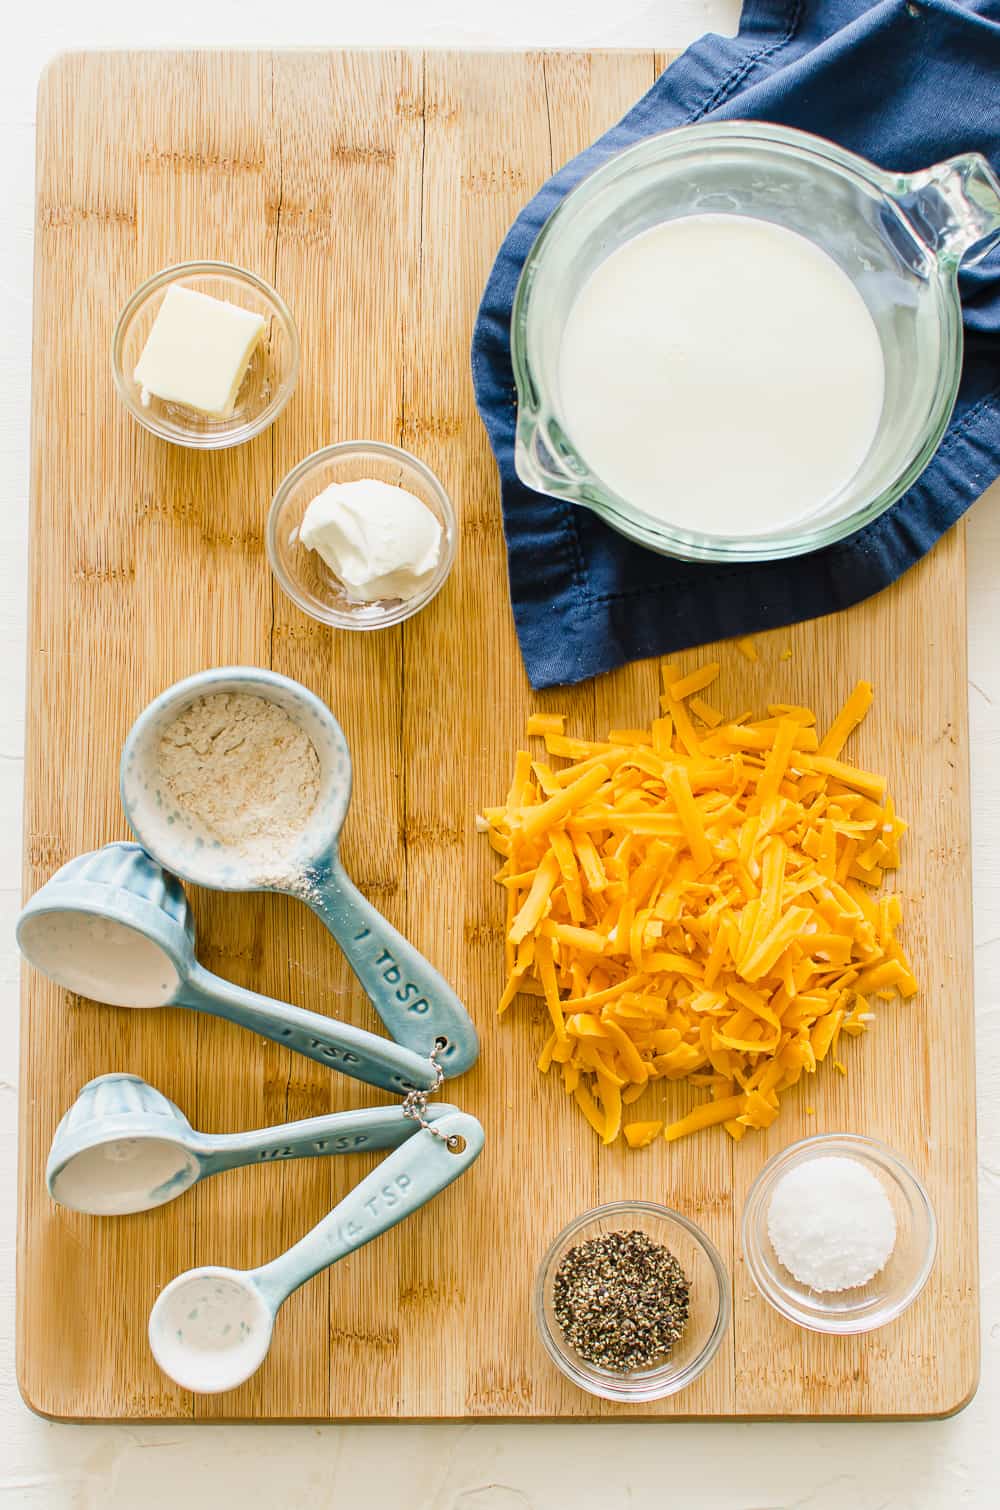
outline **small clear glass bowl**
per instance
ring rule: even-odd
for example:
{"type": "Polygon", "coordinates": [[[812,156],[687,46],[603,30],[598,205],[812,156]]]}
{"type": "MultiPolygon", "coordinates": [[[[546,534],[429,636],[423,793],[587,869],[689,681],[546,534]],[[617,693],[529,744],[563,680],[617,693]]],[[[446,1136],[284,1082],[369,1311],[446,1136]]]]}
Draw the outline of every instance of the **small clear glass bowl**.
{"type": "Polygon", "coordinates": [[[166,268],[144,283],[129,300],[118,319],[112,339],[112,367],[116,387],[126,408],[145,429],[165,440],[185,447],[212,450],[240,445],[265,430],[284,408],[296,385],[300,364],[300,342],[294,319],[278,293],[255,274],[224,262],[199,260],[166,268]],[[174,284],[251,310],[267,320],[267,330],[255,351],[238,395],[234,414],[225,418],[214,418],[150,394],[148,404],[143,404],[141,387],[134,379],[135,368],[166,292],[174,284]]]}
{"type": "Polygon", "coordinates": [[[451,499],[439,480],[424,463],[400,447],[376,441],[349,441],[328,446],[309,455],[284,478],[272,502],[266,528],[266,548],[272,571],[283,591],[306,613],[318,621],[340,628],[365,631],[390,627],[414,616],[434,598],[444,584],[454,563],[457,541],[457,523],[451,499]],[[329,486],[370,478],[406,489],[429,508],[442,527],[441,549],[436,569],[420,593],[409,599],[385,599],[372,602],[352,602],[345,588],[316,551],[306,548],[298,537],[302,520],[311,501],[329,486]]]}
{"type": "Polygon", "coordinates": [[[715,1246],[697,1226],[676,1211],[657,1203],[627,1201],[608,1204],[589,1210],[566,1227],[554,1241],[539,1266],[534,1286],[534,1314],[541,1339],[551,1359],[571,1381],[591,1394],[610,1400],[636,1403],[668,1397],[686,1387],[708,1367],[719,1348],[731,1318],[731,1290],[725,1267],[715,1246]],[[587,1363],[567,1341],[555,1317],[553,1295],[555,1276],[565,1255],[573,1247],[596,1236],[635,1230],[645,1232],[653,1242],[663,1245],[677,1258],[690,1284],[690,1313],[685,1330],[667,1358],[650,1368],[624,1374],[587,1363]]]}
{"type": "Polygon", "coordinates": [[[923,1290],[933,1266],[937,1244],[937,1224],[928,1194],[912,1168],[889,1147],[872,1138],[851,1134],[820,1134],[796,1142],[768,1161],[750,1188],[744,1208],[742,1224],[743,1250],[749,1273],[761,1295],[786,1319],[808,1330],[838,1335],[860,1334],[878,1328],[900,1316],[923,1290]],[[897,1225],[896,1244],[886,1266],[866,1285],[838,1292],[818,1292],[798,1281],[779,1261],[768,1234],[768,1208],[778,1180],[794,1167],[820,1156],[846,1156],[863,1165],[880,1181],[892,1205],[897,1225]]]}

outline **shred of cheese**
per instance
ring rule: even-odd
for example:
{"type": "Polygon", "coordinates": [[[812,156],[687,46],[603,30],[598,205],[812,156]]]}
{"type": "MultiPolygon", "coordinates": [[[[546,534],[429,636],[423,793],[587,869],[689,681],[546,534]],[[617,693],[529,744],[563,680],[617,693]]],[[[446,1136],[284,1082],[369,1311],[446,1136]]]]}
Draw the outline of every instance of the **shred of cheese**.
{"type": "Polygon", "coordinates": [[[692,696],[689,701],[689,706],[708,727],[713,729],[723,722],[725,716],[713,706],[699,696],[692,696]]]}
{"type": "Polygon", "coordinates": [[[664,1124],[662,1120],[629,1122],[623,1126],[623,1133],[630,1148],[637,1149],[649,1146],[662,1133],[664,1124]]]}
{"type": "Polygon", "coordinates": [[[565,715],[557,714],[536,713],[529,716],[526,731],[529,736],[544,736],[548,734],[563,735],[565,731],[565,715]]]}
{"type": "Polygon", "coordinates": [[[705,690],[718,676],[721,668],[719,662],[711,662],[682,677],[672,681],[667,689],[673,698],[680,700],[705,690]]]}
{"type": "Polygon", "coordinates": [[[604,742],[566,738],[561,715],[533,715],[528,732],[544,735],[548,754],[567,763],[559,771],[520,750],[505,804],[484,811],[491,844],[505,860],[496,878],[506,890],[506,980],[500,1012],[522,992],[543,1000],[550,1028],[537,1064],[544,1073],[558,1068],[564,1088],[605,1145],[623,1135],[631,1147],[644,1147],[661,1134],[669,1141],[720,1124],[736,1140],[775,1121],[780,1094],[826,1061],[845,1074],[839,1044],[867,1032],[875,1002],[916,994],[918,984],[895,933],[903,917],[899,895],[873,896],[873,891],[897,864],[905,824],[897,815],[882,777],[842,759],[844,744],[872,705],[872,687],[859,682],[822,739],[811,709],[772,703],[765,718],[713,723],[695,703],[720,670],[715,662],[684,676],[664,663],[661,711],[649,730],[617,729],[604,742]],[[708,1092],[710,1098],[668,1125],[654,1117],[623,1124],[623,1113],[657,1081],[683,1081],[708,1092]],[[695,707],[707,728],[697,732],[687,708],[695,707]]]}

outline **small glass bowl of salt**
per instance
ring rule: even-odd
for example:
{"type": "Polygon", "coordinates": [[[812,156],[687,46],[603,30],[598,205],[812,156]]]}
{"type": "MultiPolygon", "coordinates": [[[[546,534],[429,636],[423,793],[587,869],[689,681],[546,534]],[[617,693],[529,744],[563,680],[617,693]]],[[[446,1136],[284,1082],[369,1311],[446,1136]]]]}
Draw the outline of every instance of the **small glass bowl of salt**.
{"type": "Polygon", "coordinates": [[[751,1187],[743,1210],[742,1243],[749,1273],[760,1293],[780,1314],[801,1327],[823,1333],[850,1335],[875,1330],[902,1314],[922,1292],[934,1264],[938,1228],[928,1194],[915,1172],[900,1156],[880,1141],[851,1133],[812,1136],[790,1146],[767,1162],[751,1187]]]}

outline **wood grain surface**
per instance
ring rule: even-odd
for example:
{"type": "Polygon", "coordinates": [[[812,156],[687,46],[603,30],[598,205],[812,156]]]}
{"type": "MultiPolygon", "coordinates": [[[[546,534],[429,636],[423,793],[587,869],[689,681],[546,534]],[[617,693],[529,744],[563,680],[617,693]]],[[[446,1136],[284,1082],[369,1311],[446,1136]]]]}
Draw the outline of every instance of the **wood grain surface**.
{"type": "MultiPolygon", "coordinates": [[[[911,830],[898,883],[907,898],[905,936],[924,989],[910,1005],[886,1007],[870,1037],[847,1046],[848,1077],[829,1073],[785,1096],[779,1122],[735,1147],[720,1131],[639,1153],[602,1149],[572,1104],[533,1068],[544,1027],[530,1001],[496,1022],[503,916],[491,855],[473,829],[477,807],[502,797],[529,709],[559,708],[585,737],[648,720],[656,707],[657,665],[648,661],[568,692],[530,694],[512,628],[495,468],[473,405],[467,350],[479,293],[502,234],[534,187],[628,107],[670,59],[652,54],[70,54],[48,69],[39,100],[25,895],[74,854],[126,834],[116,792],[123,735],[148,699],[178,677],[220,663],[271,665],[315,689],[345,726],[356,765],[343,857],[363,889],[453,981],[481,1028],[482,1062],[448,1093],[485,1123],[488,1149],[470,1174],[408,1222],[297,1292],[282,1310],[267,1364],[239,1391],[194,1398],[161,1375],[147,1350],[146,1317],[161,1286],[192,1263],[258,1264],[301,1236],[370,1166],[362,1156],[232,1172],[154,1213],[108,1221],[66,1212],[47,1199],[42,1172],[55,1124],[87,1078],[112,1069],[142,1073],[206,1131],[240,1129],[376,1100],[364,1088],[231,1026],[181,1011],[98,1008],[24,971],[21,1105],[18,1374],[32,1408],[67,1420],[934,1415],[958,1409],[976,1385],[978,1358],[964,535],[958,527],[896,587],[851,612],[760,638],[758,666],[721,646],[723,707],[806,700],[826,719],[859,676],[875,681],[878,701],[854,750],[863,764],[886,771],[911,830]],[[713,1366],[679,1398],[638,1408],[609,1405],[578,1392],[551,1367],[532,1328],[529,1296],[535,1265],[558,1228],[589,1205],[623,1196],[666,1201],[704,1225],[733,1273],[735,1322],[713,1366]],[[823,1339],[792,1329],[758,1299],[743,1268],[737,1226],[746,1189],[767,1156],[807,1132],[850,1129],[884,1138],[913,1162],[928,1183],[941,1225],[940,1256],[928,1289],[906,1317],[867,1339],[823,1339]],[[412,623],[378,634],[336,634],[302,616],[271,583],[261,541],[268,504],[280,476],[317,445],[360,436],[404,443],[440,474],[462,520],[458,564],[444,592],[412,623]],[[304,363],[298,391],[273,430],[238,451],[199,455],[168,446],[138,428],[116,401],[107,358],[114,319],[129,293],[160,266],[190,257],[223,257],[272,279],[299,318],[304,363]]],[[[329,937],[305,908],[289,899],[194,893],[201,960],[226,977],[369,1028],[378,1024],[329,937]]],[[[676,1085],[655,1094],[672,1116],[695,1098],[676,1085]]]]}

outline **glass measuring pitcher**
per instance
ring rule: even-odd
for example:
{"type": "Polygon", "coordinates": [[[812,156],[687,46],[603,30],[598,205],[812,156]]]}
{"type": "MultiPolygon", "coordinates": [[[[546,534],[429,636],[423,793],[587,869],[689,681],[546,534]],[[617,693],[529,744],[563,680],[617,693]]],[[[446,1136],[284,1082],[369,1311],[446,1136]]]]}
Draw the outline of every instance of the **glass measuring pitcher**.
{"type": "Polygon", "coordinates": [[[963,345],[957,278],[958,264],[979,261],[1000,239],[1000,184],[983,156],[971,153],[913,174],[887,172],[821,138],[767,123],[737,122],[691,126],[649,138],[609,160],[571,192],[545,224],[526,261],[512,306],[511,345],[518,400],[515,464],[520,479],[534,489],[589,508],[620,533],[662,554],[700,561],[748,561],[800,555],[842,538],[878,517],[910,487],[930,460],[947,427],[959,386],[963,345]],[[884,360],[885,386],[881,417],[868,454],[846,483],[816,511],[772,533],[696,534],[645,512],[609,486],[591,466],[561,413],[559,366],[563,334],[577,296],[600,262],[647,229],[683,216],[749,215],[797,232],[829,255],[850,278],[874,321],[884,360]]]}

